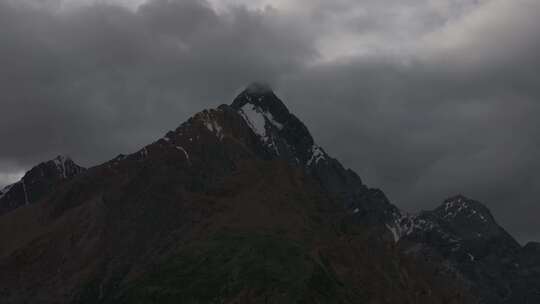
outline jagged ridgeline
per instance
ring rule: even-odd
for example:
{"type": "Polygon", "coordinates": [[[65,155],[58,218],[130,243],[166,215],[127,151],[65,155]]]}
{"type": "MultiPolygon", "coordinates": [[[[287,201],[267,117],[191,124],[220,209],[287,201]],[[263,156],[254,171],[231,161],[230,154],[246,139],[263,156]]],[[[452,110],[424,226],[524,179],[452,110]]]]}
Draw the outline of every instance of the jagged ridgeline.
{"type": "Polygon", "coordinates": [[[40,164],[30,170],[16,183],[9,185],[0,191],[0,215],[4,214],[17,208],[26,205],[36,202],[46,195],[54,191],[55,187],[60,181],[70,179],[86,169],[75,164],[68,156],[59,156],[54,159],[40,164]]]}
{"type": "Polygon", "coordinates": [[[480,203],[462,196],[450,198],[435,210],[413,215],[405,214],[389,202],[382,191],[367,187],[355,172],[345,168],[316,143],[306,126],[292,113],[267,85],[255,83],[247,87],[231,104],[198,113],[159,140],[130,155],[121,155],[101,165],[86,170],[64,156],[36,166],[20,181],[0,191],[0,303],[540,303],[540,245],[531,243],[523,248],[497,224],[487,208],[480,203]]]}

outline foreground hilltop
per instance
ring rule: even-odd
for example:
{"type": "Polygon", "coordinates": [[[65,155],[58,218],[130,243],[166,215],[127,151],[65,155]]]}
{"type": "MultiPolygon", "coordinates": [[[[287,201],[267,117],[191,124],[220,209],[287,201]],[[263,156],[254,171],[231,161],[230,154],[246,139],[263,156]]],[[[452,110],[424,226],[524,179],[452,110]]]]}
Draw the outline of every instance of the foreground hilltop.
{"type": "Polygon", "coordinates": [[[162,138],[130,155],[121,155],[99,166],[57,178],[33,204],[20,204],[0,215],[0,239],[5,240],[0,248],[0,299],[2,303],[358,303],[493,303],[538,299],[538,246],[531,244],[523,248],[497,224],[484,206],[463,197],[450,199],[434,211],[412,216],[404,214],[390,203],[382,191],[365,186],[357,174],[345,168],[316,143],[306,127],[266,85],[252,84],[228,105],[200,112],[162,138]],[[490,282],[495,282],[509,291],[500,293],[490,282]]]}

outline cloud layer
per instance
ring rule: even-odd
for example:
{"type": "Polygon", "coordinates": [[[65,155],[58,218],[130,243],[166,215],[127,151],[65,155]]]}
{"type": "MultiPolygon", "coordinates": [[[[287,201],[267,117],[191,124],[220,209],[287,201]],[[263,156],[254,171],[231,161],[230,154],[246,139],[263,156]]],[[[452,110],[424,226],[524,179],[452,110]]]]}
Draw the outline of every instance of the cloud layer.
{"type": "Polygon", "coordinates": [[[368,184],[382,188],[398,206],[411,211],[433,207],[449,195],[461,193],[485,202],[504,226],[521,240],[540,239],[540,226],[534,215],[540,214],[540,119],[540,56],[540,2],[533,0],[417,0],[413,1],[383,0],[212,1],[188,0],[111,1],[94,4],[90,1],[24,1],[0,0],[0,114],[0,185],[36,163],[63,153],[88,166],[110,159],[117,154],[130,152],[160,136],[200,109],[230,102],[239,89],[254,80],[263,80],[272,84],[291,109],[303,119],[323,146],[358,172],[368,184]]]}

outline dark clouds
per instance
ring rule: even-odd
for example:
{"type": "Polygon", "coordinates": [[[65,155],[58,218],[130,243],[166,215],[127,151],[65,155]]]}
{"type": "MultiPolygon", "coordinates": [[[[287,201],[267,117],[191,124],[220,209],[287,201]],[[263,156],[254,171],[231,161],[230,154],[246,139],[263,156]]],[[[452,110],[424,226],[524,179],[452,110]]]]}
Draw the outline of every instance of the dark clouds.
{"type": "Polygon", "coordinates": [[[254,78],[276,81],[279,75],[289,72],[315,53],[307,41],[309,35],[286,29],[268,13],[248,11],[240,7],[218,16],[206,2],[194,1],[152,1],[134,12],[116,6],[100,5],[63,12],[2,4],[0,22],[1,39],[0,62],[2,69],[0,85],[3,113],[0,124],[0,137],[10,144],[3,146],[0,157],[5,161],[17,162],[25,166],[58,153],[68,153],[87,164],[105,160],[115,153],[127,152],[153,139],[162,132],[173,127],[201,108],[228,101],[237,89],[254,78]]]}
{"type": "Polygon", "coordinates": [[[393,0],[275,1],[274,7],[248,8],[237,1],[231,6],[194,0],[152,0],[135,9],[106,4],[65,8],[60,1],[30,5],[14,1],[0,0],[0,139],[0,185],[13,174],[60,153],[66,153],[85,165],[92,165],[136,149],[175,127],[196,111],[230,101],[241,87],[255,79],[272,83],[291,109],[306,122],[318,140],[327,150],[357,171],[368,184],[382,188],[398,206],[408,210],[433,207],[447,196],[462,193],[487,203],[502,224],[522,240],[540,239],[540,225],[534,215],[540,214],[540,122],[537,118],[540,114],[540,36],[540,4],[533,0],[510,1],[500,0],[475,1],[443,0],[401,1],[393,0]]]}

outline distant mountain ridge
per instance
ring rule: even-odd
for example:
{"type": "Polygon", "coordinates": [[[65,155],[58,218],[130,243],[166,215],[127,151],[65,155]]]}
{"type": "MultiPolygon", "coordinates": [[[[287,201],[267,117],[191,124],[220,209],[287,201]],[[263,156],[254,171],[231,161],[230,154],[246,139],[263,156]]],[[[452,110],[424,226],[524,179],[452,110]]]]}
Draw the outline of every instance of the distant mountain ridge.
{"type": "Polygon", "coordinates": [[[86,169],[76,164],[68,156],[58,156],[52,160],[41,163],[31,169],[17,182],[7,186],[0,190],[0,215],[16,209],[22,206],[31,204],[38,201],[47,194],[53,191],[55,187],[59,182],[70,179],[86,169]]]}
{"type": "Polygon", "coordinates": [[[460,195],[444,200],[442,205],[432,211],[425,211],[417,215],[404,217],[401,222],[400,246],[406,251],[427,258],[439,256],[448,262],[453,271],[464,276],[471,287],[485,303],[525,303],[540,300],[538,292],[540,287],[538,279],[538,271],[535,279],[527,278],[521,273],[523,255],[529,245],[522,247],[514,238],[498,225],[488,209],[483,204],[460,195]],[[523,286],[537,286],[525,288],[523,286]]]}
{"type": "Polygon", "coordinates": [[[355,172],[345,168],[316,143],[306,126],[292,113],[267,85],[254,83],[236,97],[231,104],[200,112],[162,138],[131,155],[121,155],[106,163],[87,170],[62,157],[33,168],[21,181],[0,194],[0,237],[10,238],[7,248],[0,248],[0,279],[0,298],[9,304],[46,298],[45,303],[59,301],[77,303],[147,303],[151,300],[161,302],[190,299],[197,303],[298,303],[307,302],[330,303],[524,303],[537,301],[540,294],[540,264],[538,243],[521,246],[499,226],[485,205],[461,195],[447,199],[438,208],[415,215],[406,214],[390,203],[382,191],[367,187],[355,172]],[[40,227],[16,237],[9,234],[11,222],[32,223],[33,212],[38,212],[49,232],[40,227]],[[22,291],[34,287],[36,296],[22,291]],[[261,263],[275,265],[257,269],[261,263]],[[29,208],[16,208],[40,201],[29,208]],[[214,265],[206,271],[202,264],[214,265]],[[182,275],[191,279],[183,282],[182,275]]]}

